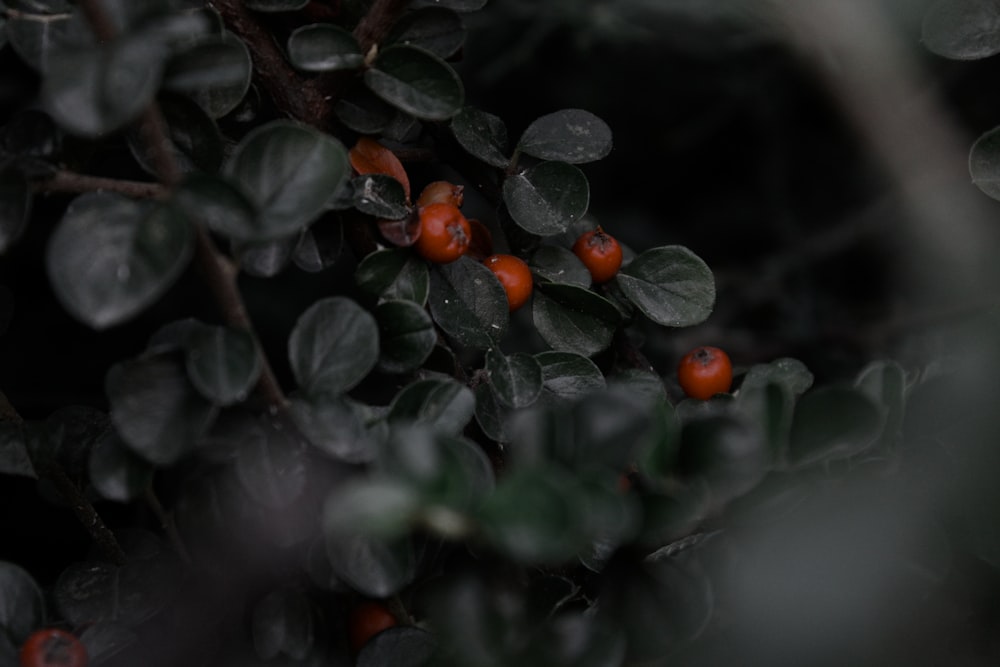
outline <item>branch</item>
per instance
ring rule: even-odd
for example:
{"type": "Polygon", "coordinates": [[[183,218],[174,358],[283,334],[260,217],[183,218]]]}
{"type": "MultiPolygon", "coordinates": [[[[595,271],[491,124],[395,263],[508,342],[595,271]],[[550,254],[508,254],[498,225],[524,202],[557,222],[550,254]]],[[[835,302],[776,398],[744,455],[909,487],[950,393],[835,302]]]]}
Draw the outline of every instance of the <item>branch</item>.
{"type": "Polygon", "coordinates": [[[159,183],[115,179],[111,178],[97,177],[66,170],[59,170],[44,180],[35,181],[32,187],[35,192],[50,193],[83,193],[97,191],[107,191],[119,193],[131,197],[143,199],[148,198],[161,199],[167,196],[169,190],[159,183]]]}
{"type": "Polygon", "coordinates": [[[357,41],[363,54],[368,54],[371,49],[381,43],[386,37],[399,16],[408,4],[408,0],[375,0],[370,9],[354,29],[353,34],[357,41]]]}

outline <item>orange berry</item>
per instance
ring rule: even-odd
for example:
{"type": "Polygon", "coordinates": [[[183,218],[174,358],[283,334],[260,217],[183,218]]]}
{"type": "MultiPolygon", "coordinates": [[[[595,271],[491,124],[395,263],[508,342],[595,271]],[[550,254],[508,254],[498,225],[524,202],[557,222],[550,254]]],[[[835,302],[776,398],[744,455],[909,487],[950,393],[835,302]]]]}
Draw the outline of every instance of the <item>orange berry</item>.
{"type": "Polygon", "coordinates": [[[350,612],[348,618],[348,635],[351,649],[355,654],[359,652],[363,646],[377,634],[398,624],[397,619],[383,603],[375,601],[365,601],[354,607],[350,612]]]}
{"type": "Polygon", "coordinates": [[[468,221],[456,206],[446,203],[433,203],[418,209],[420,232],[414,246],[419,254],[428,260],[437,263],[448,263],[456,260],[467,252],[471,241],[471,229],[468,221]]]}
{"type": "Polygon", "coordinates": [[[495,254],[486,258],[483,263],[488,268],[497,276],[506,293],[510,312],[516,310],[525,304],[530,297],[533,289],[533,280],[531,272],[527,264],[518,257],[507,254],[495,254]]]}
{"type": "Polygon", "coordinates": [[[71,633],[55,628],[46,628],[32,633],[25,642],[20,651],[20,659],[19,663],[21,667],[86,667],[88,660],[86,649],[80,640],[71,633]]]}
{"type": "Polygon", "coordinates": [[[594,283],[600,284],[611,280],[617,273],[622,263],[623,256],[621,247],[617,240],[599,228],[581,234],[573,245],[572,250],[590,272],[594,283]]]}
{"type": "Polygon", "coordinates": [[[428,205],[432,203],[448,203],[458,207],[462,206],[464,199],[464,186],[454,184],[447,181],[435,181],[425,186],[417,200],[416,205],[420,207],[428,205]]]}
{"type": "Polygon", "coordinates": [[[726,353],[717,347],[701,346],[687,353],[681,360],[678,367],[678,380],[681,387],[688,396],[698,399],[706,400],[717,394],[729,392],[732,384],[733,374],[731,361],[726,353]]]}

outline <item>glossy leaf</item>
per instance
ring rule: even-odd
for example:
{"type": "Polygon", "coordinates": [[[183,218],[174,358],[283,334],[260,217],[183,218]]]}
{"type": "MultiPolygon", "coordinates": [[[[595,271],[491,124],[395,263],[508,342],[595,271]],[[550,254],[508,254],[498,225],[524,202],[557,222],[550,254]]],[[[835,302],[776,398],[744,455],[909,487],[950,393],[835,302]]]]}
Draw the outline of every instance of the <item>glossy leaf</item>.
{"type": "Polygon", "coordinates": [[[257,214],[254,204],[234,185],[219,177],[197,173],[187,176],[174,193],[174,201],[192,219],[207,226],[215,232],[239,241],[267,240],[273,233],[268,227],[268,221],[257,214]]]}
{"type": "Polygon", "coordinates": [[[416,559],[412,544],[406,539],[388,540],[355,534],[344,534],[326,531],[327,554],[334,573],[354,589],[369,597],[384,598],[394,594],[411,582],[416,573],[416,559]]]}
{"type": "Polygon", "coordinates": [[[495,391],[489,383],[481,383],[474,387],[475,405],[474,415],[477,423],[487,437],[497,442],[507,442],[509,438],[505,430],[505,422],[509,412],[500,404],[495,391]]]}
{"type": "Polygon", "coordinates": [[[462,257],[457,261],[435,267],[431,272],[430,311],[436,323],[450,336],[464,346],[476,349],[486,349],[503,336],[508,325],[509,311],[503,287],[488,268],[466,257],[462,257]]]}
{"type": "Polygon", "coordinates": [[[550,236],[564,232],[574,222],[585,214],[589,205],[589,184],[586,177],[580,169],[567,162],[543,162],[520,173],[507,177],[503,185],[503,200],[517,225],[531,233],[543,236],[550,236]]]}
{"type": "Polygon", "coordinates": [[[167,63],[163,78],[164,89],[190,97],[213,118],[220,118],[236,109],[249,91],[252,73],[252,64],[248,48],[244,42],[231,33],[223,33],[222,36],[203,37],[181,53],[174,55],[167,63]]]}
{"type": "Polygon", "coordinates": [[[621,315],[613,304],[594,292],[576,285],[551,283],[538,285],[532,305],[532,316],[539,335],[555,350],[568,351],[591,356],[609,347],[621,315]]]}
{"type": "Polygon", "coordinates": [[[405,201],[409,201],[411,192],[408,174],[398,157],[389,149],[371,138],[362,136],[356,142],[348,152],[349,160],[354,171],[361,175],[381,175],[391,177],[397,181],[402,188],[405,201]]]}
{"type": "Polygon", "coordinates": [[[378,366],[382,372],[400,374],[414,371],[419,368],[430,355],[437,341],[437,335],[430,316],[424,308],[412,301],[397,300],[381,302],[375,310],[375,316],[378,323],[381,349],[378,366]]]}
{"type": "Polygon", "coordinates": [[[141,458],[127,446],[116,431],[109,429],[90,451],[89,468],[89,478],[92,485],[104,499],[125,503],[141,496],[152,482],[154,469],[149,462],[141,458]]]}
{"type": "Polygon", "coordinates": [[[186,358],[187,372],[193,384],[205,397],[218,405],[228,405],[245,400],[261,372],[262,364],[253,336],[249,332],[218,326],[207,326],[194,333],[188,344],[186,358]]]}
{"type": "Polygon", "coordinates": [[[402,220],[410,215],[410,210],[406,204],[407,196],[405,190],[398,180],[390,176],[381,174],[369,174],[353,179],[352,184],[354,191],[354,206],[363,213],[385,220],[402,220]]]}
{"type": "Polygon", "coordinates": [[[390,406],[389,419],[398,422],[413,422],[430,426],[439,433],[450,435],[458,435],[472,418],[475,410],[475,397],[469,388],[453,380],[441,379],[427,379],[414,382],[406,386],[395,397],[390,406]]]}
{"type": "Polygon", "coordinates": [[[1000,127],[992,129],[979,137],[972,145],[969,156],[969,171],[974,184],[987,195],[995,199],[1000,199],[1000,127]]]}
{"type": "Polygon", "coordinates": [[[364,64],[364,57],[353,34],[334,24],[322,23],[305,25],[293,31],[288,40],[287,49],[290,62],[299,69],[310,72],[318,72],[359,69],[364,64]]]}
{"type": "Polygon", "coordinates": [[[745,494],[762,480],[771,462],[771,452],[765,439],[745,421],[729,416],[695,418],[682,426],[678,466],[679,474],[686,480],[697,479],[703,481],[709,488],[713,497],[721,502],[745,494]]]}
{"type": "Polygon", "coordinates": [[[905,370],[896,362],[880,360],[870,363],[859,373],[854,385],[883,409],[884,415],[884,426],[880,439],[884,445],[890,446],[895,442],[901,431],[905,413],[907,386],[905,370]]]}
{"type": "Polygon", "coordinates": [[[384,249],[370,254],[361,261],[355,272],[355,280],[359,288],[369,296],[382,300],[408,300],[422,306],[426,303],[430,288],[430,277],[427,264],[413,253],[405,249],[384,249]]]}
{"type": "Polygon", "coordinates": [[[379,357],[379,336],[378,327],[374,317],[347,297],[329,297],[316,302],[298,319],[289,339],[289,357],[294,375],[300,386],[309,394],[341,394],[356,386],[374,367],[379,357]]]}
{"type": "Polygon", "coordinates": [[[254,649],[261,660],[271,660],[283,654],[295,660],[304,660],[315,642],[314,617],[311,603],[303,591],[292,588],[282,588],[270,592],[254,604],[251,616],[251,627],[254,649]]]}
{"type": "MultiPolygon", "coordinates": [[[[171,141],[172,153],[179,169],[183,172],[198,170],[213,173],[221,166],[223,159],[223,142],[221,134],[215,123],[198,104],[185,97],[170,95],[164,95],[158,100],[160,109],[171,141]]],[[[138,131],[129,132],[128,141],[132,154],[147,173],[156,176],[157,172],[154,159],[150,153],[147,144],[138,131]]]]}
{"type": "Polygon", "coordinates": [[[394,107],[376,95],[365,86],[359,85],[348,90],[334,105],[334,112],[340,122],[350,129],[362,135],[373,135],[381,133],[388,126],[398,112],[394,107]]]}
{"type": "Polygon", "coordinates": [[[320,215],[331,195],[349,175],[350,169],[345,148],[338,140],[317,130],[289,121],[277,120],[258,127],[242,139],[225,165],[224,172],[239,188],[243,195],[256,207],[261,235],[271,238],[285,236],[298,232],[320,215]]]}
{"type": "Polygon", "coordinates": [[[28,181],[20,171],[13,169],[2,169],[0,173],[0,256],[4,253],[19,239],[27,225],[32,208],[32,197],[28,181]]]}
{"type": "Polygon", "coordinates": [[[783,385],[794,395],[802,395],[813,385],[814,376],[801,361],[791,358],[780,358],[765,364],[757,364],[751,367],[743,379],[741,386],[743,390],[763,387],[770,383],[777,383],[783,385]]]}
{"type": "Polygon", "coordinates": [[[501,118],[472,107],[465,107],[451,119],[450,127],[453,134],[460,145],[473,156],[495,167],[504,168],[509,164],[507,129],[501,118]]]}
{"type": "Polygon", "coordinates": [[[986,58],[1000,52],[1000,7],[991,0],[940,0],[929,7],[924,16],[922,26],[922,41],[929,50],[939,55],[952,59],[967,60],[986,58]]]}
{"type": "Polygon", "coordinates": [[[375,476],[368,478],[354,478],[346,481],[331,492],[324,504],[323,518],[325,531],[329,534],[350,534],[355,533],[380,539],[397,539],[406,534],[418,513],[421,504],[420,491],[406,481],[384,476],[375,476]]]}
{"type": "Polygon", "coordinates": [[[23,61],[36,70],[44,72],[50,69],[53,54],[62,51],[93,46],[94,40],[92,33],[80,11],[69,11],[69,5],[51,2],[51,6],[36,7],[34,11],[23,11],[9,18],[5,28],[6,34],[12,48],[23,61]]]}
{"type": "Polygon", "coordinates": [[[879,434],[883,423],[883,416],[872,400],[859,391],[832,386],[818,389],[803,396],[796,405],[790,438],[789,456],[794,464],[804,465],[821,460],[832,460],[857,454],[872,444],[879,434]]]}
{"type": "Polygon", "coordinates": [[[573,352],[549,351],[534,355],[542,368],[544,394],[549,400],[564,401],[574,401],[588,394],[606,388],[606,381],[599,368],[587,357],[573,352]]]}
{"type": "Polygon", "coordinates": [[[461,18],[454,10],[440,7],[435,7],[417,10],[403,15],[393,28],[387,41],[393,43],[418,46],[444,59],[451,57],[461,49],[466,40],[466,30],[461,18]]]}
{"type": "Polygon", "coordinates": [[[567,248],[561,246],[546,244],[542,244],[532,255],[528,262],[533,273],[551,282],[575,285],[585,288],[589,288],[592,281],[589,271],[576,255],[567,248]]]}
{"type": "Polygon", "coordinates": [[[432,633],[417,626],[395,626],[380,632],[364,645],[358,655],[356,663],[357,667],[382,667],[386,665],[397,667],[421,667],[427,664],[436,649],[437,643],[432,633]]]}
{"type": "Polygon", "coordinates": [[[290,403],[290,412],[297,426],[314,447],[336,460],[352,463],[363,463],[371,460],[374,454],[373,444],[365,429],[361,415],[351,402],[344,398],[327,396],[316,396],[307,400],[300,397],[293,398],[290,403]]]}
{"type": "Polygon", "coordinates": [[[311,273],[318,273],[334,265],[342,253],[344,242],[344,228],[338,219],[328,216],[324,216],[301,233],[293,252],[292,259],[298,268],[311,273]]]}
{"type": "Polygon", "coordinates": [[[585,163],[604,158],[612,149],[612,133],[606,123],[592,113],[579,109],[565,109],[539,118],[530,124],[521,136],[517,148],[522,152],[544,160],[556,160],[573,164],[585,163]]]}
{"type": "Polygon", "coordinates": [[[122,362],[112,367],[106,376],[105,389],[111,408],[111,415],[117,429],[125,443],[142,458],[156,465],[165,466],[175,463],[191,451],[210,425],[215,415],[215,408],[197,393],[179,364],[163,356],[144,359],[122,362]]]}
{"type": "Polygon", "coordinates": [[[81,195],[71,203],[50,239],[46,254],[46,268],[57,297],[73,316],[92,327],[103,329],[130,319],[162,296],[185,269],[193,251],[193,230],[188,220],[169,204],[134,201],[113,193],[97,192],[81,195]]]}
{"type": "Polygon", "coordinates": [[[45,601],[41,590],[30,573],[17,564],[6,561],[0,561],[0,631],[18,645],[22,644],[30,634],[41,626],[45,619],[45,601]]]}
{"type": "Polygon", "coordinates": [[[280,274],[290,263],[296,239],[289,237],[284,237],[260,242],[233,242],[233,252],[241,270],[248,275],[257,277],[268,278],[280,274]]]}
{"type": "Polygon", "coordinates": [[[489,374],[490,381],[500,401],[509,408],[524,408],[535,402],[542,390],[542,369],[537,359],[528,354],[518,353],[507,356],[492,348],[486,354],[486,369],[489,374]]]}
{"type": "Polygon", "coordinates": [[[418,47],[394,45],[381,51],[370,69],[364,73],[364,82],[376,95],[397,108],[419,119],[433,121],[442,121],[451,118],[463,107],[464,89],[460,78],[450,66],[438,57],[418,47]]]}
{"type": "Polygon", "coordinates": [[[674,327],[692,326],[705,320],[711,314],[715,299],[714,277],[710,269],[699,257],[683,246],[664,246],[645,251],[623,268],[615,279],[626,297],[650,319],[659,325],[674,327]]]}

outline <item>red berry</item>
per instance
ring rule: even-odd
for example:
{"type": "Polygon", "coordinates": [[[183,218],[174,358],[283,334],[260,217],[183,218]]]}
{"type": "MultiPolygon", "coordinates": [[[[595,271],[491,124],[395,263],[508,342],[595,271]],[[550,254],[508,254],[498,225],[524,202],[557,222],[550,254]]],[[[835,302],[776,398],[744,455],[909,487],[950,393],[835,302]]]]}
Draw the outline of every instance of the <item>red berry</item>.
{"type": "Polygon", "coordinates": [[[437,263],[448,263],[456,260],[467,252],[471,239],[471,229],[468,221],[457,207],[448,203],[439,202],[430,204],[419,209],[420,233],[414,245],[419,254],[430,261],[437,263]]]}
{"type": "Polygon", "coordinates": [[[55,628],[46,628],[35,632],[29,636],[20,651],[20,667],[86,667],[88,660],[86,649],[79,639],[71,633],[55,628]]]}
{"type": "Polygon", "coordinates": [[[680,361],[677,372],[680,386],[689,397],[705,400],[719,393],[725,393],[729,391],[732,383],[733,375],[731,362],[727,354],[717,347],[701,346],[687,353],[680,361]]]}
{"type": "Polygon", "coordinates": [[[417,200],[416,204],[419,208],[434,203],[448,203],[458,207],[462,206],[464,199],[464,186],[454,184],[447,181],[434,181],[425,186],[417,200]]]}
{"type": "Polygon", "coordinates": [[[357,605],[350,611],[348,619],[348,632],[351,649],[355,654],[359,652],[363,646],[377,634],[398,624],[397,619],[384,604],[376,601],[366,601],[357,605]]]}
{"type": "Polygon", "coordinates": [[[507,254],[495,254],[486,258],[483,263],[488,268],[496,275],[505,290],[510,312],[516,310],[525,304],[531,296],[533,285],[533,280],[531,272],[527,264],[518,257],[507,254]]]}
{"type": "Polygon", "coordinates": [[[611,280],[617,273],[622,263],[623,256],[621,247],[617,240],[599,227],[597,229],[583,233],[573,245],[572,250],[590,272],[594,283],[600,284],[611,280]]]}

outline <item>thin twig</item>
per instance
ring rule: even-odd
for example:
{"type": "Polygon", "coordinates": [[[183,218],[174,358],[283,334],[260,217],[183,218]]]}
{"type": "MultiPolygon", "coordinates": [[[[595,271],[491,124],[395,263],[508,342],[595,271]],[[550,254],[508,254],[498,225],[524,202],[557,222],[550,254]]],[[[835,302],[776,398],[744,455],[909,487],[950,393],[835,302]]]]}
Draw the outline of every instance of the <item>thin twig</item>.
{"type": "Polygon", "coordinates": [[[130,197],[142,199],[146,198],[161,199],[167,197],[168,191],[161,183],[124,180],[92,176],[67,170],[58,170],[46,179],[35,181],[32,185],[34,191],[42,193],[82,193],[98,191],[116,192],[130,197]]]}
{"type": "Polygon", "coordinates": [[[183,560],[185,564],[192,564],[192,559],[177,529],[176,524],[171,515],[166,511],[155,492],[151,484],[145,489],[145,500],[152,511],[157,518],[179,557],[183,560]]]}

